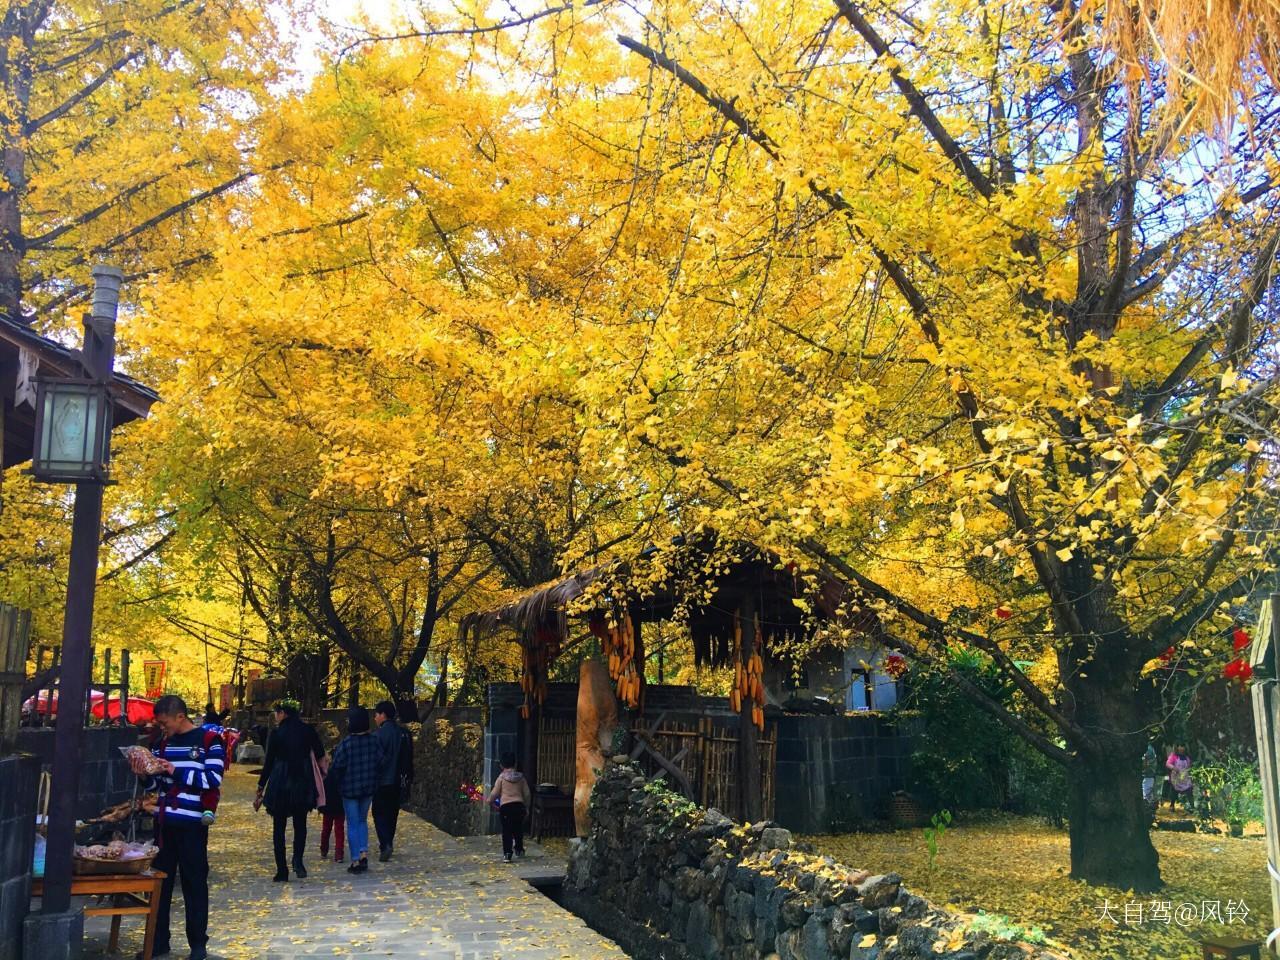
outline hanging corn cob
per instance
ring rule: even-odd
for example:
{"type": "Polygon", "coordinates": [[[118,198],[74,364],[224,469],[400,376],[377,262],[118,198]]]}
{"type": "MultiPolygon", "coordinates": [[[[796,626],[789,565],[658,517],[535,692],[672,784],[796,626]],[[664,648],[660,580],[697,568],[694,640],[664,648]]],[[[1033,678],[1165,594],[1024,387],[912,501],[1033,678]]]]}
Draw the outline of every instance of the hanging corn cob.
{"type": "Polygon", "coordinates": [[[611,625],[601,642],[606,656],[610,678],[615,681],[617,697],[628,707],[634,710],[640,703],[641,683],[637,664],[634,625],[630,612],[624,607],[616,625],[611,625]]]}
{"type": "Polygon", "coordinates": [[[744,665],[741,624],[739,616],[735,613],[734,624],[735,648],[740,652],[735,667],[735,680],[730,692],[730,707],[735,712],[741,712],[745,703],[751,705],[751,721],[760,731],[764,730],[764,714],[765,694],[763,682],[762,639],[758,615],[754,619],[754,633],[752,650],[744,665]]]}
{"type": "Polygon", "coordinates": [[[528,719],[533,703],[541,704],[545,702],[548,688],[546,679],[548,675],[550,665],[558,654],[560,647],[560,636],[553,630],[541,628],[531,635],[527,635],[521,645],[522,663],[520,685],[525,697],[520,710],[521,718],[528,719]]]}

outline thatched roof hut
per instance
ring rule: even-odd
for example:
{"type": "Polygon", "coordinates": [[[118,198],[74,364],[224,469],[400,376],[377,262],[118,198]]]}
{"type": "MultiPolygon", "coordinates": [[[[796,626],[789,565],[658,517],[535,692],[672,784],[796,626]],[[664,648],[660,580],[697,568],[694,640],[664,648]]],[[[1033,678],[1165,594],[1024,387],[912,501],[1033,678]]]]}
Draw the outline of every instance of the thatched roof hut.
{"type": "Polygon", "coordinates": [[[591,624],[616,623],[624,606],[636,624],[678,619],[688,625],[697,664],[717,667],[732,663],[739,655],[734,648],[735,622],[747,605],[766,639],[800,639],[812,629],[815,619],[843,621],[854,628],[872,629],[875,615],[859,606],[856,587],[825,573],[806,574],[769,552],[750,544],[728,543],[710,535],[691,542],[682,538],[665,547],[649,547],[633,560],[617,560],[581,570],[531,590],[499,606],[467,615],[460,626],[465,635],[492,635],[508,629],[526,646],[560,648],[568,638],[570,619],[579,618],[591,624]]]}

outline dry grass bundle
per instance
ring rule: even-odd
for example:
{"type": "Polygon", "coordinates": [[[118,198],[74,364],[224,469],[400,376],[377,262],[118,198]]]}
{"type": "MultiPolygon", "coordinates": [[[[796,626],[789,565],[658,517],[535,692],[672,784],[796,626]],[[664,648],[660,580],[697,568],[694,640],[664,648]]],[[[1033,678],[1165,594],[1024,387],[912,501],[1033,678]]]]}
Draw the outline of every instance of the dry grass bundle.
{"type": "Polygon", "coordinates": [[[1280,0],[1082,0],[1076,14],[1087,21],[1101,16],[1107,40],[1125,66],[1131,81],[1150,79],[1151,66],[1159,62],[1168,66],[1165,78],[1172,101],[1184,97],[1190,110],[1178,121],[1189,127],[1212,128],[1223,134],[1229,130],[1241,100],[1247,101],[1263,80],[1275,78],[1280,58],[1280,0]]]}

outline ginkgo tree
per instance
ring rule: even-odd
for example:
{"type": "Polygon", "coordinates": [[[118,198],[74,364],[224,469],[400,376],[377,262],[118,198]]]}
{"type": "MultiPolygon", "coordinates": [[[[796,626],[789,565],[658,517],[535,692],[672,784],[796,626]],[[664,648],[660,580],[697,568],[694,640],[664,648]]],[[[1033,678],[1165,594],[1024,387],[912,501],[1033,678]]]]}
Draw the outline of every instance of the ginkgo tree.
{"type": "Polygon", "coordinates": [[[562,371],[532,375],[541,361],[518,331],[551,329],[567,315],[548,289],[514,312],[509,297],[523,291],[522,271],[539,271],[536,238],[550,233],[534,154],[546,141],[512,114],[513,98],[466,76],[464,56],[445,50],[424,61],[423,51],[379,47],[318,74],[309,90],[283,99],[264,127],[258,161],[274,171],[226,202],[226,214],[203,238],[215,251],[200,267],[148,284],[130,334],[161,384],[167,401],[145,427],[145,468],[157,510],[172,509],[184,542],[201,544],[210,562],[234,576],[279,646],[299,650],[319,639],[386,688],[407,717],[414,718],[424,663],[435,656],[437,699],[447,693],[451,660],[455,688],[474,688],[479,652],[453,640],[457,616],[501,588],[534,586],[556,574],[561,551],[617,502],[578,455],[583,429],[560,397],[562,371]]]}
{"type": "Polygon", "coordinates": [[[560,130],[584,188],[557,217],[588,225],[574,242],[588,262],[546,259],[574,311],[573,337],[544,337],[546,364],[576,371],[569,388],[600,458],[656,524],[711,527],[844,577],[858,587],[848,604],[876,610],[886,642],[920,658],[940,657],[957,641],[984,651],[1020,693],[1015,712],[968,692],[1069,773],[1073,875],[1141,891],[1161,884],[1139,788],[1139,760],[1157,713],[1146,670],[1170,646],[1226,660],[1228,608],[1275,570],[1273,271],[1279,238],[1274,212],[1275,131],[1265,84],[1256,89],[1250,136],[1227,145],[1178,126],[1164,66],[1149,53],[1139,76],[1115,56],[1106,22],[1008,2],[867,5],[840,0],[794,4],[669,3],[535,8],[498,21],[435,15],[406,29],[430,45],[457,46],[542,90],[542,124],[560,130]],[[1016,665],[1048,649],[1056,660],[1056,682],[1039,686],[1016,665]],[[956,601],[946,584],[963,579],[1005,620],[956,601]]]}
{"type": "Polygon", "coordinates": [[[13,0],[4,4],[0,25],[0,178],[0,311],[55,324],[63,309],[86,300],[88,266],[106,257],[124,268],[128,282],[185,269],[207,255],[195,226],[211,202],[243,186],[261,171],[244,148],[256,139],[254,119],[270,97],[268,85],[282,79],[285,48],[272,18],[293,16],[290,3],[203,4],[188,0],[13,0]]]}

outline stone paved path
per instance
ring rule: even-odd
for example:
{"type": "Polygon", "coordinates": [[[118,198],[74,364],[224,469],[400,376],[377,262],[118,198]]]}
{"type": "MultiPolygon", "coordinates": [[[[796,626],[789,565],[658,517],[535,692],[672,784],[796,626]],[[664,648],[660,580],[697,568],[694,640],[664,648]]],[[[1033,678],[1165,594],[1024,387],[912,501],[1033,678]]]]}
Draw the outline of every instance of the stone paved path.
{"type": "MultiPolygon", "coordinates": [[[[255,780],[245,769],[233,770],[227,779],[210,843],[211,879],[210,956],[227,960],[290,960],[303,957],[376,956],[430,960],[614,960],[628,955],[520,879],[520,874],[546,873],[547,864],[534,860],[521,867],[502,864],[496,838],[470,838],[461,843],[412,814],[401,814],[395,859],[386,864],[371,862],[368,874],[352,876],[343,865],[318,860],[319,815],[309,821],[308,879],[272,884],[271,822],[265,813],[254,815],[251,804],[255,780]]],[[[105,953],[107,920],[86,919],[86,953],[105,953]]],[[[121,938],[121,955],[130,959],[141,946],[142,924],[126,917],[121,938]]],[[[173,934],[174,957],[186,956],[179,894],[175,891],[173,934]]]]}

